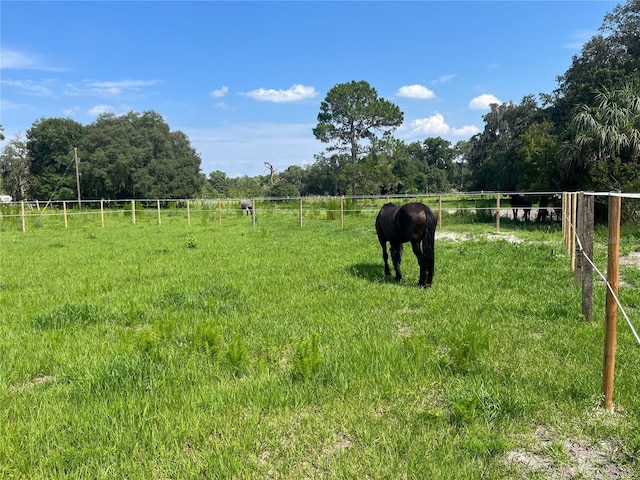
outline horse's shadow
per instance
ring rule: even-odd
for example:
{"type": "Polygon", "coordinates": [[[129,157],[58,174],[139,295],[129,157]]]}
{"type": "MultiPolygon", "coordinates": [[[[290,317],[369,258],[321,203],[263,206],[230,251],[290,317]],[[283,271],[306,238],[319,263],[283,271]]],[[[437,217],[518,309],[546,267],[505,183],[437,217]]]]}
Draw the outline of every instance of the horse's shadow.
{"type": "Polygon", "coordinates": [[[396,282],[392,276],[384,276],[382,266],[378,263],[359,263],[347,267],[346,270],[354,277],[373,283],[391,283],[399,285],[403,282],[396,282]]]}

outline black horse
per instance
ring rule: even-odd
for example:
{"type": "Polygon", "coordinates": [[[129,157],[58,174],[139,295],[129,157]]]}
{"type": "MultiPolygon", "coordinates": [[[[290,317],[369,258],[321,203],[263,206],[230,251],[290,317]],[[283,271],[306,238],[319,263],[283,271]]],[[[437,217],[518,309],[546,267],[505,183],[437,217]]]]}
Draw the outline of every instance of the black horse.
{"type": "Polygon", "coordinates": [[[403,250],[403,243],[411,242],[413,252],[417,258],[420,269],[420,276],[418,284],[421,288],[431,286],[434,274],[435,244],[435,232],[437,221],[432,211],[425,205],[421,203],[409,203],[399,207],[391,203],[386,203],[380,210],[375,223],[378,239],[382,248],[385,275],[391,274],[388,262],[388,256],[386,242],[390,243],[391,255],[396,274],[395,278],[399,281],[402,277],[400,266],[403,250]]]}
{"type": "Polygon", "coordinates": [[[523,197],[518,194],[511,194],[510,204],[513,210],[513,215],[514,219],[518,220],[518,209],[523,209],[523,220],[528,221],[530,217],[532,202],[523,197]]]}
{"type": "Polygon", "coordinates": [[[549,214],[548,208],[549,206],[549,200],[548,196],[543,195],[540,199],[536,221],[541,222],[546,221],[549,214]]]}

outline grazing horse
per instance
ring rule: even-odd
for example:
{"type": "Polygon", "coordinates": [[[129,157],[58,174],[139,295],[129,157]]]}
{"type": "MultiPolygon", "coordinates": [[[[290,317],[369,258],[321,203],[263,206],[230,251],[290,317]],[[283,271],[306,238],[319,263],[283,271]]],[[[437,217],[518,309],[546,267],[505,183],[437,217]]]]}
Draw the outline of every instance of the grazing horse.
{"type": "Polygon", "coordinates": [[[542,196],[539,202],[539,206],[536,220],[539,222],[546,221],[549,214],[548,208],[549,204],[549,200],[547,196],[542,196]]]}
{"type": "Polygon", "coordinates": [[[425,205],[421,203],[409,203],[399,207],[391,203],[387,203],[380,210],[375,223],[377,235],[381,246],[384,264],[384,272],[387,276],[391,274],[388,262],[388,256],[386,244],[389,241],[392,260],[396,275],[395,279],[399,282],[402,278],[400,266],[403,250],[403,243],[411,242],[413,252],[417,258],[420,269],[420,274],[418,286],[427,287],[432,284],[434,273],[434,262],[435,254],[434,250],[435,232],[437,221],[432,211],[425,205]]]}
{"type": "Polygon", "coordinates": [[[528,221],[530,216],[532,204],[529,200],[517,194],[511,194],[510,204],[513,210],[513,215],[514,219],[518,219],[518,209],[523,209],[523,220],[528,221]]]}
{"type": "Polygon", "coordinates": [[[246,211],[247,216],[248,215],[253,212],[253,203],[251,200],[247,199],[241,199],[239,203],[240,207],[243,212],[246,211]]]}

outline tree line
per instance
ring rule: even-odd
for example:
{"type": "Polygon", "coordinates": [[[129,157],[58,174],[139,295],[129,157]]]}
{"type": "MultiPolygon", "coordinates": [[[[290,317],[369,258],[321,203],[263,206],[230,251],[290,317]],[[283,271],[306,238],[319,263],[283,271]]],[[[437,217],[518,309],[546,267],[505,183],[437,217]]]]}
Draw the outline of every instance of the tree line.
{"type": "Polygon", "coordinates": [[[403,113],[394,103],[379,97],[375,89],[364,80],[335,85],[322,101],[313,135],[327,146],[307,167],[291,166],[284,171],[264,176],[231,178],[219,170],[206,176],[200,172],[201,159],[184,133],[172,130],[157,112],[100,115],[93,124],[85,126],[66,118],[41,118],[34,123],[23,138],[19,135],[7,142],[0,155],[0,189],[17,200],[29,198],[62,200],[76,198],[75,158],[79,158],[79,173],[82,196],[89,198],[175,198],[265,196],[277,197],[315,195],[369,195],[480,190],[531,191],[574,189],[640,191],[640,0],[628,0],[605,15],[599,31],[581,49],[566,72],[557,77],[557,87],[553,92],[527,95],[518,103],[493,104],[483,117],[484,129],[469,139],[453,144],[439,137],[408,143],[393,136],[394,130],[403,123],[403,113]]]}

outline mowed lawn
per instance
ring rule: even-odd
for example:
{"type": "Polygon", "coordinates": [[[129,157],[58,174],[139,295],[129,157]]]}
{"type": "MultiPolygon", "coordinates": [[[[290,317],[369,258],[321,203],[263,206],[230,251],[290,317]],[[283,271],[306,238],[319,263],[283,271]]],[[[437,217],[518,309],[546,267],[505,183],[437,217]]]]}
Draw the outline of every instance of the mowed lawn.
{"type": "MultiPolygon", "coordinates": [[[[581,318],[580,291],[575,285],[558,226],[526,228],[505,220],[498,236],[492,224],[445,224],[437,230],[435,279],[431,289],[417,289],[418,267],[410,248],[405,249],[403,282],[384,279],[373,215],[350,215],[341,229],[339,220],[306,219],[301,228],[294,216],[259,217],[255,228],[248,217],[228,216],[219,227],[216,215],[198,214],[188,227],[183,216],[163,218],[160,226],[142,215],[134,226],[126,216],[108,217],[105,229],[94,218],[74,219],[68,229],[58,222],[21,232],[17,225],[4,223],[0,238],[0,478],[143,478],[394,478],[472,479],[479,478],[637,478],[640,443],[640,350],[623,319],[619,320],[614,413],[600,410],[605,287],[595,285],[595,320],[587,323],[581,318]]],[[[632,268],[623,267],[623,300],[637,319],[640,278],[632,268]]],[[[598,261],[605,266],[603,249],[598,249],[598,261]]]]}

